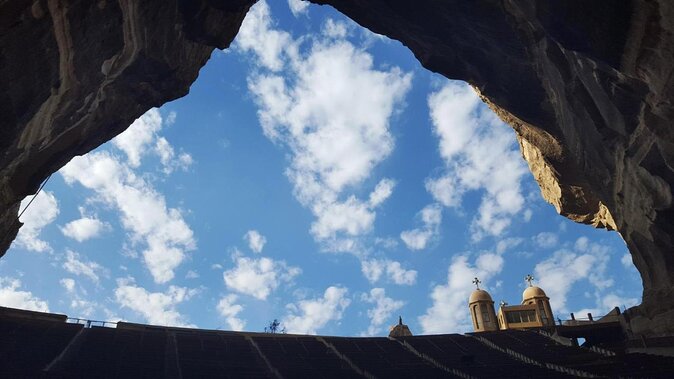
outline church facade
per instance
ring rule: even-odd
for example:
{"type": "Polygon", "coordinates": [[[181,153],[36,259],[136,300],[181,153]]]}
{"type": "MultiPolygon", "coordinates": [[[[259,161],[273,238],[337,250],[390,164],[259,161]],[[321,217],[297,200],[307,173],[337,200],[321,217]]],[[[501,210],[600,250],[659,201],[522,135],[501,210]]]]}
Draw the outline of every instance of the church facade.
{"type": "Polygon", "coordinates": [[[523,292],[521,305],[509,305],[501,301],[497,314],[494,308],[494,302],[488,292],[479,288],[480,281],[476,277],[473,282],[477,288],[471,294],[468,303],[473,324],[474,332],[494,331],[498,330],[519,329],[553,326],[554,320],[548,297],[542,289],[532,285],[533,277],[529,275],[525,278],[530,285],[523,292]]]}

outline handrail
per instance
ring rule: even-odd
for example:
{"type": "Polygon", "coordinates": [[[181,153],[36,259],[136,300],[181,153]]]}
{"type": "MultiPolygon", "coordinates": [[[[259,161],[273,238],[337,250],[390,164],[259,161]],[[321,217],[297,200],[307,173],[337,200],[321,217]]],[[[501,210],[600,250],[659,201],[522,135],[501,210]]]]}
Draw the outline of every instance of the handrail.
{"type": "Polygon", "coordinates": [[[102,327],[117,328],[117,322],[108,321],[94,320],[85,319],[72,317],[68,317],[66,320],[67,323],[82,324],[86,328],[90,328],[94,326],[102,327]]]}

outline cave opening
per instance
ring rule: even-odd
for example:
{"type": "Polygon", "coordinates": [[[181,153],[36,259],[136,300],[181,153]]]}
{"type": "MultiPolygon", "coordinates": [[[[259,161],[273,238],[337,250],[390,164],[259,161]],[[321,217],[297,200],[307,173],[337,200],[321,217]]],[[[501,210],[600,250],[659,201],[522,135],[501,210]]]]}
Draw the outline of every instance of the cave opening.
{"type": "Polygon", "coordinates": [[[60,169],[26,214],[20,235],[0,263],[1,293],[28,308],[62,312],[76,317],[256,331],[277,316],[290,331],[342,335],[381,335],[399,312],[405,314],[414,333],[464,332],[471,327],[466,303],[472,276],[480,276],[494,297],[516,300],[525,286],[524,275],[533,272],[550,297],[555,317],[566,318],[566,313],[597,314],[639,304],[642,287],[628,251],[618,234],[594,229],[562,218],[540,197],[540,190],[522,158],[514,132],[485,106],[470,86],[427,71],[403,45],[363,29],[333,9],[294,1],[269,3],[260,1],[252,8],[231,48],[214,52],[187,96],[147,112],[120,136],[60,169]]]}

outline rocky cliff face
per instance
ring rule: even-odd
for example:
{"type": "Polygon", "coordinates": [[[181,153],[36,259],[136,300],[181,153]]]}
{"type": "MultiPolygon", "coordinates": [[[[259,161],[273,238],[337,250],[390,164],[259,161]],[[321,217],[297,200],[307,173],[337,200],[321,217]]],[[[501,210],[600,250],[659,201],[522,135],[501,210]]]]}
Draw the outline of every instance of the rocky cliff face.
{"type": "MultiPolygon", "coordinates": [[[[531,0],[433,0],[419,1],[367,0],[313,0],[317,3],[330,4],[365,27],[405,43],[427,69],[473,84],[488,104],[516,130],[523,153],[545,197],[561,214],[575,221],[619,231],[625,240],[644,282],[643,304],[627,312],[635,334],[674,333],[674,212],[671,189],[674,184],[673,81],[674,55],[674,3],[667,0],[600,1],[594,0],[537,1],[531,0]]],[[[97,1],[0,1],[0,153],[0,239],[0,251],[5,251],[18,230],[17,209],[21,198],[35,191],[40,181],[75,155],[85,153],[124,130],[130,122],[151,107],[184,95],[215,46],[225,47],[233,37],[252,0],[97,1]]]]}

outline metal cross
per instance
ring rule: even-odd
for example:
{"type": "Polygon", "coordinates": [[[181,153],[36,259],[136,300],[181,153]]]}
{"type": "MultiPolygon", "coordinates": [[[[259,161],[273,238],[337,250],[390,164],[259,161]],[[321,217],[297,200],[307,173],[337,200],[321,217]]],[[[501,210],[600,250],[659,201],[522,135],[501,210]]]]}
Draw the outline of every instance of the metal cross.
{"type": "Polygon", "coordinates": [[[532,275],[528,274],[525,278],[525,282],[526,280],[529,284],[529,287],[532,287],[532,282],[534,279],[534,277],[532,275]]]}
{"type": "Polygon", "coordinates": [[[500,301],[500,306],[503,307],[509,304],[503,300],[500,301]]]}
{"type": "Polygon", "coordinates": [[[482,283],[476,276],[472,282],[472,283],[476,285],[476,286],[479,291],[479,284],[482,283]]]}

